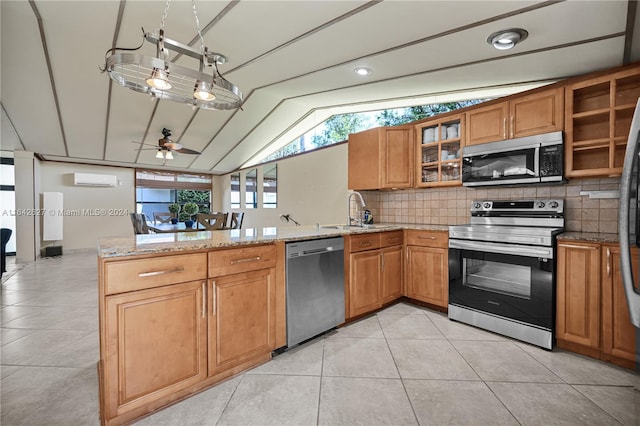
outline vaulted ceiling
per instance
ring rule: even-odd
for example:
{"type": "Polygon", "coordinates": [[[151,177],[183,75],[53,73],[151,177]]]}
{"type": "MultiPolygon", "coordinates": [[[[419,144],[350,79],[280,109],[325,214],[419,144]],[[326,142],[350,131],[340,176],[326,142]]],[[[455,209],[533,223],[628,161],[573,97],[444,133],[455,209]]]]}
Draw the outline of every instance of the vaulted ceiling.
{"type": "MultiPolygon", "coordinates": [[[[633,1],[302,1],[197,1],[196,7],[206,47],[227,56],[230,60],[219,68],[222,75],[243,90],[243,108],[229,111],[196,110],[175,102],[156,100],[116,85],[100,70],[110,47],[137,47],[142,41],[141,27],[148,31],[159,28],[166,1],[0,1],[1,26],[0,101],[2,108],[1,149],[34,151],[44,159],[135,167],[180,169],[221,174],[238,169],[258,153],[283,141],[293,140],[335,112],[378,109],[385,105],[410,105],[415,98],[442,100],[448,95],[521,83],[533,84],[612,67],[640,59],[640,34],[633,1]],[[201,155],[179,154],[165,165],[139,142],[155,145],[165,127],[173,130],[172,138],[201,155]],[[495,31],[514,27],[527,29],[529,37],[512,50],[494,50],[485,40],[495,31]],[[374,71],[367,77],[355,75],[354,68],[362,65],[374,71]]],[[[191,1],[171,1],[164,28],[168,38],[199,47],[191,1]]],[[[146,42],[141,51],[153,57],[156,47],[146,42]]]]}

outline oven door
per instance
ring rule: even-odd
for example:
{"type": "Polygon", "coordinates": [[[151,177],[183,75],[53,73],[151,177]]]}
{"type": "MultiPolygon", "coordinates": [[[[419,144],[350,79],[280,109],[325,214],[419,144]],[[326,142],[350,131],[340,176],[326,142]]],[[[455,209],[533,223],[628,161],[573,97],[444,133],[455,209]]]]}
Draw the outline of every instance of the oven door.
{"type": "Polygon", "coordinates": [[[503,151],[481,154],[463,155],[462,170],[462,181],[465,186],[495,185],[502,184],[527,183],[533,183],[540,182],[539,161],[539,147],[533,147],[515,150],[503,151]]]}
{"type": "Polygon", "coordinates": [[[550,330],[554,329],[555,283],[555,272],[554,251],[552,247],[543,247],[459,240],[449,240],[449,303],[532,325],[550,330]]]}

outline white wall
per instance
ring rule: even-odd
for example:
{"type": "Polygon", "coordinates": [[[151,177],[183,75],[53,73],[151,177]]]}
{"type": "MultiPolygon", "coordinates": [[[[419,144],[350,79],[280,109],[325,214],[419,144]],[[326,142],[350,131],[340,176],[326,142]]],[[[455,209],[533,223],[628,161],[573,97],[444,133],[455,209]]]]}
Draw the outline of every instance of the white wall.
{"type": "MultiPolygon", "coordinates": [[[[243,227],[287,226],[279,220],[280,214],[289,214],[302,225],[329,224],[345,223],[347,214],[347,144],[340,144],[278,161],[277,181],[277,209],[251,209],[241,208],[245,213],[243,227]]],[[[220,210],[231,211],[230,206],[230,175],[225,175],[216,181],[218,192],[222,188],[222,205],[220,210]]],[[[256,166],[259,170],[259,182],[261,175],[261,166],[256,166]]],[[[241,188],[244,188],[244,179],[241,179],[241,188]]],[[[242,170],[242,174],[253,168],[242,170]]],[[[244,201],[244,193],[240,198],[244,201]]],[[[263,200],[260,193],[259,201],[263,200]]]]}
{"type": "Polygon", "coordinates": [[[15,192],[16,224],[15,236],[16,240],[16,261],[20,263],[32,262],[37,258],[39,246],[39,234],[36,234],[36,213],[39,206],[39,201],[35,194],[37,188],[37,184],[34,178],[39,173],[36,169],[38,161],[34,156],[33,152],[21,151],[15,151],[14,156],[15,192]]]}
{"type": "MultiPolygon", "coordinates": [[[[98,238],[113,236],[129,236],[134,235],[129,213],[135,212],[135,169],[54,162],[41,162],[40,192],[62,192],[65,215],[63,221],[63,238],[62,242],[63,250],[86,249],[95,249],[98,238]],[[100,174],[115,175],[121,185],[114,187],[90,187],[73,185],[73,176],[74,172],[100,174]]],[[[52,244],[46,241],[43,246],[52,244]]]]}

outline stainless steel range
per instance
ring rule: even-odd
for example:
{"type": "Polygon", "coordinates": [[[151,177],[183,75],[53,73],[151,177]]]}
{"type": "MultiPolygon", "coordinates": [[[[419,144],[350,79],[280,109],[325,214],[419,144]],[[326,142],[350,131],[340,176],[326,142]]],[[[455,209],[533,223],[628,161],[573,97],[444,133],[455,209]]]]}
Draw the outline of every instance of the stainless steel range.
{"type": "Polygon", "coordinates": [[[473,201],[471,208],[471,224],[449,226],[449,318],[534,344],[550,350],[553,346],[555,315],[555,270],[556,236],[564,230],[564,201],[559,198],[515,201],[497,200],[473,201]]]}

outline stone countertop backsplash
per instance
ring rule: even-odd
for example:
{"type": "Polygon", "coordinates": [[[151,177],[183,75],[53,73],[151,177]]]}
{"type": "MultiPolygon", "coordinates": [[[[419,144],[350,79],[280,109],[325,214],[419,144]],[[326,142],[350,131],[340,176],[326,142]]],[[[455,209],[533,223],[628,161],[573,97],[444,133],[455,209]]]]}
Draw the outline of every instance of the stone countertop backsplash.
{"type": "Polygon", "coordinates": [[[410,229],[447,232],[449,226],[445,225],[388,223],[378,224],[373,228],[363,228],[353,227],[346,229],[335,229],[324,226],[311,226],[250,228],[234,230],[200,231],[190,232],[147,234],[137,235],[129,237],[110,237],[100,238],[98,242],[98,256],[106,258],[136,255],[225,248],[246,245],[272,243],[278,241],[290,241],[337,237],[354,234],[410,229]]]}

